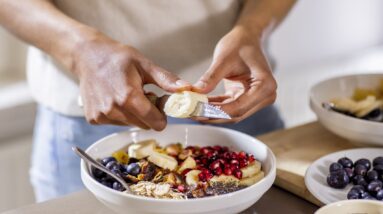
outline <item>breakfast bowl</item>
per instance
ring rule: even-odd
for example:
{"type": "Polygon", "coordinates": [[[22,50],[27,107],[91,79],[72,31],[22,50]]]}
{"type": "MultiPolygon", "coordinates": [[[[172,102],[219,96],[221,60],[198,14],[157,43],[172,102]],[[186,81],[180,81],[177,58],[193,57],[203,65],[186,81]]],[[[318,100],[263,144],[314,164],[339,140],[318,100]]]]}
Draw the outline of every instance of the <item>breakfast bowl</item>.
{"type": "Polygon", "coordinates": [[[225,194],[201,198],[183,199],[162,199],[146,197],[117,191],[101,184],[97,180],[93,178],[90,168],[84,161],[81,161],[81,177],[84,184],[89,191],[93,193],[98,200],[117,213],[221,213],[237,213],[246,209],[251,206],[260,199],[265,192],[272,186],[276,176],[276,160],[274,155],[270,149],[264,144],[258,140],[250,136],[234,130],[200,125],[169,125],[166,129],[161,132],[149,130],[134,130],[113,134],[102,139],[96,142],[85,151],[95,159],[101,159],[107,156],[133,142],[137,142],[149,139],[155,139],[161,147],[173,142],[179,142],[187,146],[212,146],[216,145],[225,146],[236,151],[244,151],[253,155],[257,161],[261,162],[264,177],[256,183],[243,189],[225,194]]]}
{"type": "Polygon", "coordinates": [[[326,128],[335,134],[339,136],[360,144],[368,144],[372,145],[383,146],[383,122],[370,121],[340,113],[324,107],[323,104],[326,103],[335,98],[352,97],[355,89],[360,88],[374,88],[379,87],[383,79],[383,73],[376,73],[372,74],[357,74],[337,77],[322,81],[311,88],[310,95],[310,106],[316,115],[320,123],[326,128]]]}
{"type": "Polygon", "coordinates": [[[329,204],[321,208],[314,213],[317,214],[335,214],[333,213],[339,214],[360,213],[376,214],[380,214],[383,213],[383,203],[379,201],[365,200],[342,200],[344,201],[340,201],[329,204]]]}

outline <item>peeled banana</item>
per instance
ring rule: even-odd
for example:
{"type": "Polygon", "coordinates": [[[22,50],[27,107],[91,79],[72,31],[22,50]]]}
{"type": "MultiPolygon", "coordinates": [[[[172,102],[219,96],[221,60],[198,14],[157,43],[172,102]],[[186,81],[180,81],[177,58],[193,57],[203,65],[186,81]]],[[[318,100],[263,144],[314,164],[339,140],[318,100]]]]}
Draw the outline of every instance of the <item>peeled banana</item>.
{"type": "Polygon", "coordinates": [[[154,152],[149,155],[148,160],[159,167],[163,168],[164,169],[168,169],[172,171],[176,169],[178,165],[178,164],[177,160],[173,157],[169,156],[169,155],[157,152],[154,152]]]}
{"type": "Polygon", "coordinates": [[[242,178],[245,178],[250,177],[258,173],[261,169],[261,164],[260,162],[255,160],[253,163],[241,169],[242,173],[242,178]]]}
{"type": "Polygon", "coordinates": [[[263,177],[264,179],[264,173],[265,172],[261,171],[256,174],[250,177],[244,178],[243,178],[239,181],[239,185],[244,186],[249,186],[254,184],[261,180],[263,177]]]}
{"type": "Polygon", "coordinates": [[[147,141],[143,141],[135,143],[129,146],[128,150],[128,154],[130,158],[142,159],[143,158],[147,157],[152,153],[155,151],[156,143],[156,141],[154,140],[145,140],[147,141]]]}
{"type": "Polygon", "coordinates": [[[207,103],[208,101],[207,95],[197,93],[189,91],[184,91],[180,93],[175,93],[170,96],[165,104],[164,111],[168,116],[179,118],[186,118],[191,117],[197,106],[198,102],[200,102],[207,103]]]}

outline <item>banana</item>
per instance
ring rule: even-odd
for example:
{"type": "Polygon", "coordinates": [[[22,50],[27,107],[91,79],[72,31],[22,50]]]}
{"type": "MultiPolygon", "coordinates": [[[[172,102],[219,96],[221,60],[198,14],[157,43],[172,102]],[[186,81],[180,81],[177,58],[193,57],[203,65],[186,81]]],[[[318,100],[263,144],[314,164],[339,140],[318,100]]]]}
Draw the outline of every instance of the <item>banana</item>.
{"type": "Polygon", "coordinates": [[[178,163],[176,159],[168,155],[161,153],[155,152],[153,152],[149,155],[148,160],[159,167],[163,168],[164,169],[168,169],[172,171],[176,169],[178,165],[178,163]]]}
{"type": "Polygon", "coordinates": [[[164,111],[168,116],[179,118],[186,118],[190,117],[196,108],[198,103],[198,102],[202,102],[207,103],[208,101],[207,95],[197,93],[189,91],[184,91],[180,93],[175,93],[170,96],[165,104],[164,111]]]}
{"type": "Polygon", "coordinates": [[[152,153],[155,151],[156,143],[156,141],[151,139],[152,140],[147,140],[139,142],[133,144],[128,147],[128,154],[130,158],[142,159],[143,158],[147,157],[152,153]]]}
{"type": "Polygon", "coordinates": [[[195,158],[193,158],[190,156],[186,158],[183,163],[182,163],[177,171],[178,173],[182,173],[182,171],[184,171],[186,169],[192,169],[196,168],[196,163],[194,159],[195,158]]]}
{"type": "Polygon", "coordinates": [[[261,164],[260,162],[255,160],[254,163],[251,164],[241,169],[242,173],[242,178],[245,178],[250,177],[258,173],[261,169],[261,164]]]}
{"type": "Polygon", "coordinates": [[[250,177],[244,178],[243,178],[239,181],[239,185],[244,186],[249,186],[254,184],[261,180],[263,177],[264,179],[264,173],[265,172],[261,171],[256,174],[250,177]]]}
{"type": "Polygon", "coordinates": [[[191,185],[195,186],[197,185],[199,180],[198,176],[201,171],[199,170],[193,170],[189,171],[189,172],[185,174],[185,180],[188,185],[193,186],[191,185]]]}

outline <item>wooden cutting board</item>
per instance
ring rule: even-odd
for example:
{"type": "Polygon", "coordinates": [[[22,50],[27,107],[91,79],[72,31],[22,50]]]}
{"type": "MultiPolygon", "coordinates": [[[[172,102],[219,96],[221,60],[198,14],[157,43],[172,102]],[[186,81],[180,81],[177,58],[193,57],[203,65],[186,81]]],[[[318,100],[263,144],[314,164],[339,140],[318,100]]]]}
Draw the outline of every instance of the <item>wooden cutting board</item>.
{"type": "Polygon", "coordinates": [[[333,134],[327,130],[317,122],[313,122],[304,125],[292,128],[269,133],[264,135],[257,136],[257,138],[269,146],[276,156],[277,162],[277,178],[274,184],[303,198],[321,207],[323,204],[310,194],[304,183],[304,176],[306,171],[310,164],[322,156],[341,150],[359,147],[347,140],[339,137],[333,134]]]}

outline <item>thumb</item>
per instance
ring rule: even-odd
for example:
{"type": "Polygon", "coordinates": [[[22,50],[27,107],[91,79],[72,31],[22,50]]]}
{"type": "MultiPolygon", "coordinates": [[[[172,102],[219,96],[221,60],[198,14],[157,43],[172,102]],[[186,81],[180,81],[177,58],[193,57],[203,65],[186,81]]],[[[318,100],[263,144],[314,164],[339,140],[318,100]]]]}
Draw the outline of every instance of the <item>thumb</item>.
{"type": "Polygon", "coordinates": [[[172,93],[180,91],[189,90],[191,89],[191,84],[186,81],[182,80],[176,75],[158,66],[153,66],[150,72],[147,73],[149,73],[148,82],[154,84],[158,86],[164,90],[172,93]]]}
{"type": "Polygon", "coordinates": [[[210,67],[200,78],[193,86],[193,90],[200,93],[208,93],[214,90],[221,80],[225,78],[225,71],[224,66],[221,65],[223,64],[212,64],[210,67]]]}

